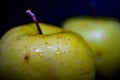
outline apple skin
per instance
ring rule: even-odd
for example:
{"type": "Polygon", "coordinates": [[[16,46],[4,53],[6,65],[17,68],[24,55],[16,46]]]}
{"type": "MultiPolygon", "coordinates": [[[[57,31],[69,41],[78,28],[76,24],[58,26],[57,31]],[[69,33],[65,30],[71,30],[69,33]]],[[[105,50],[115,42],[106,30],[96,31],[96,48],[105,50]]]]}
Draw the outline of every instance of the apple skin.
{"type": "Polygon", "coordinates": [[[86,16],[81,17],[79,16],[75,16],[77,17],[73,17],[68,19],[64,21],[62,27],[63,25],[63,28],[77,33],[83,37],[91,48],[94,54],[95,59],[96,63],[96,69],[98,70],[96,70],[99,76],[103,76],[106,77],[115,75],[120,67],[120,61],[119,63],[120,59],[120,25],[118,21],[116,20],[118,19],[113,18],[99,17],[95,17],[95,18],[87,16],[85,17],[86,16]]]}
{"type": "Polygon", "coordinates": [[[82,37],[75,33],[64,31],[63,29],[56,27],[55,26],[42,23],[40,23],[40,24],[43,34],[39,34],[36,28],[35,24],[31,23],[30,24],[22,25],[14,28],[10,30],[1,38],[0,45],[0,78],[5,80],[94,80],[95,76],[95,66],[93,57],[91,49],[89,47],[83,39],[82,37]]]}

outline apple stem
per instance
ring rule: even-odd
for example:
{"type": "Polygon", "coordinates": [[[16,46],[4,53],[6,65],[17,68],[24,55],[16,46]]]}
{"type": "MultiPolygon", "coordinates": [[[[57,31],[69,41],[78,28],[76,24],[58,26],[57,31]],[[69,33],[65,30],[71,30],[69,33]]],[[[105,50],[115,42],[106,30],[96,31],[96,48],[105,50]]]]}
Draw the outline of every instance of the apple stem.
{"type": "Polygon", "coordinates": [[[91,2],[92,14],[93,17],[96,17],[96,2],[97,1],[93,0],[91,2]]]}
{"type": "Polygon", "coordinates": [[[35,23],[37,27],[39,34],[42,34],[42,31],[39,25],[39,23],[36,18],[34,13],[29,9],[27,10],[26,11],[26,12],[29,16],[30,14],[30,16],[35,23]]]}

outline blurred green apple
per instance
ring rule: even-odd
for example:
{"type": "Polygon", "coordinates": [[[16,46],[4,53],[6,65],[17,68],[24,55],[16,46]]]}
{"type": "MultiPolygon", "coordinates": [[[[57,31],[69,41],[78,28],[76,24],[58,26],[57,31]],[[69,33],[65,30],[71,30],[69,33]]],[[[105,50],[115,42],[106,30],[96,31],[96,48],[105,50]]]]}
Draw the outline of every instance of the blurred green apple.
{"type": "Polygon", "coordinates": [[[15,27],[4,34],[0,41],[0,80],[48,80],[94,80],[95,74],[95,68],[94,61],[91,50],[84,40],[80,36],[75,33],[67,31],[65,31],[62,29],[56,26],[50,25],[51,24],[40,23],[43,34],[39,34],[36,27],[34,23],[30,23],[30,24],[23,25],[15,27]]]}
{"type": "Polygon", "coordinates": [[[97,72],[99,75],[106,76],[110,76],[114,74],[115,74],[118,69],[119,67],[120,69],[120,61],[119,63],[120,59],[120,25],[118,21],[116,20],[118,19],[112,18],[98,17],[92,18],[94,17],[87,17],[87,16],[82,17],[78,16],[80,17],[76,17],[70,18],[68,19],[63,22],[63,28],[69,30],[70,30],[79,34],[83,37],[91,48],[94,53],[95,58],[96,60],[96,64],[97,72]]]}

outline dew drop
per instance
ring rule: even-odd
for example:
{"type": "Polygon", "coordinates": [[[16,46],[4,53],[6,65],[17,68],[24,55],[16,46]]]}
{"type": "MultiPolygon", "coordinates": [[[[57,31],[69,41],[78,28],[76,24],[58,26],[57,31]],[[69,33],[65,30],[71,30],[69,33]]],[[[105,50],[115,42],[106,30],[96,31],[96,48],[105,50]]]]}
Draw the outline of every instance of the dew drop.
{"type": "Polygon", "coordinates": [[[55,50],[55,55],[63,56],[62,55],[60,48],[57,48],[56,52],[55,50]]]}
{"type": "Polygon", "coordinates": [[[60,52],[58,51],[54,52],[57,54],[60,54],[60,52]]]}
{"type": "Polygon", "coordinates": [[[39,49],[35,49],[35,54],[36,54],[41,57],[43,57],[43,50],[39,49]]]}
{"type": "Polygon", "coordinates": [[[43,57],[43,52],[36,52],[37,55],[41,57],[43,57]]]}

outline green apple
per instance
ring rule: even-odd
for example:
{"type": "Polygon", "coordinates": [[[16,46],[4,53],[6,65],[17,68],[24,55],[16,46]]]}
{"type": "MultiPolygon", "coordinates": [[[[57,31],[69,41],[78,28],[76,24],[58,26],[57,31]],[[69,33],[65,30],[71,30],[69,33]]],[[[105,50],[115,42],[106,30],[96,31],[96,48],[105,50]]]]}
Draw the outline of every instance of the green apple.
{"type": "Polygon", "coordinates": [[[119,63],[120,59],[120,25],[118,21],[117,20],[117,19],[113,18],[97,17],[94,18],[92,17],[87,16],[85,17],[76,16],[78,17],[73,17],[68,19],[64,21],[62,27],[63,25],[63,28],[77,33],[83,37],[91,48],[94,54],[95,59],[96,63],[97,73],[102,76],[109,76],[115,74],[116,72],[120,67],[120,61],[119,63]]]}
{"type": "Polygon", "coordinates": [[[82,37],[75,33],[67,31],[64,31],[63,29],[56,26],[50,25],[51,24],[40,23],[41,29],[43,34],[39,34],[37,29],[34,23],[30,23],[30,24],[21,25],[13,28],[4,34],[0,41],[0,80],[48,80],[94,80],[95,76],[95,66],[93,57],[92,52],[91,50],[82,37]]]}

